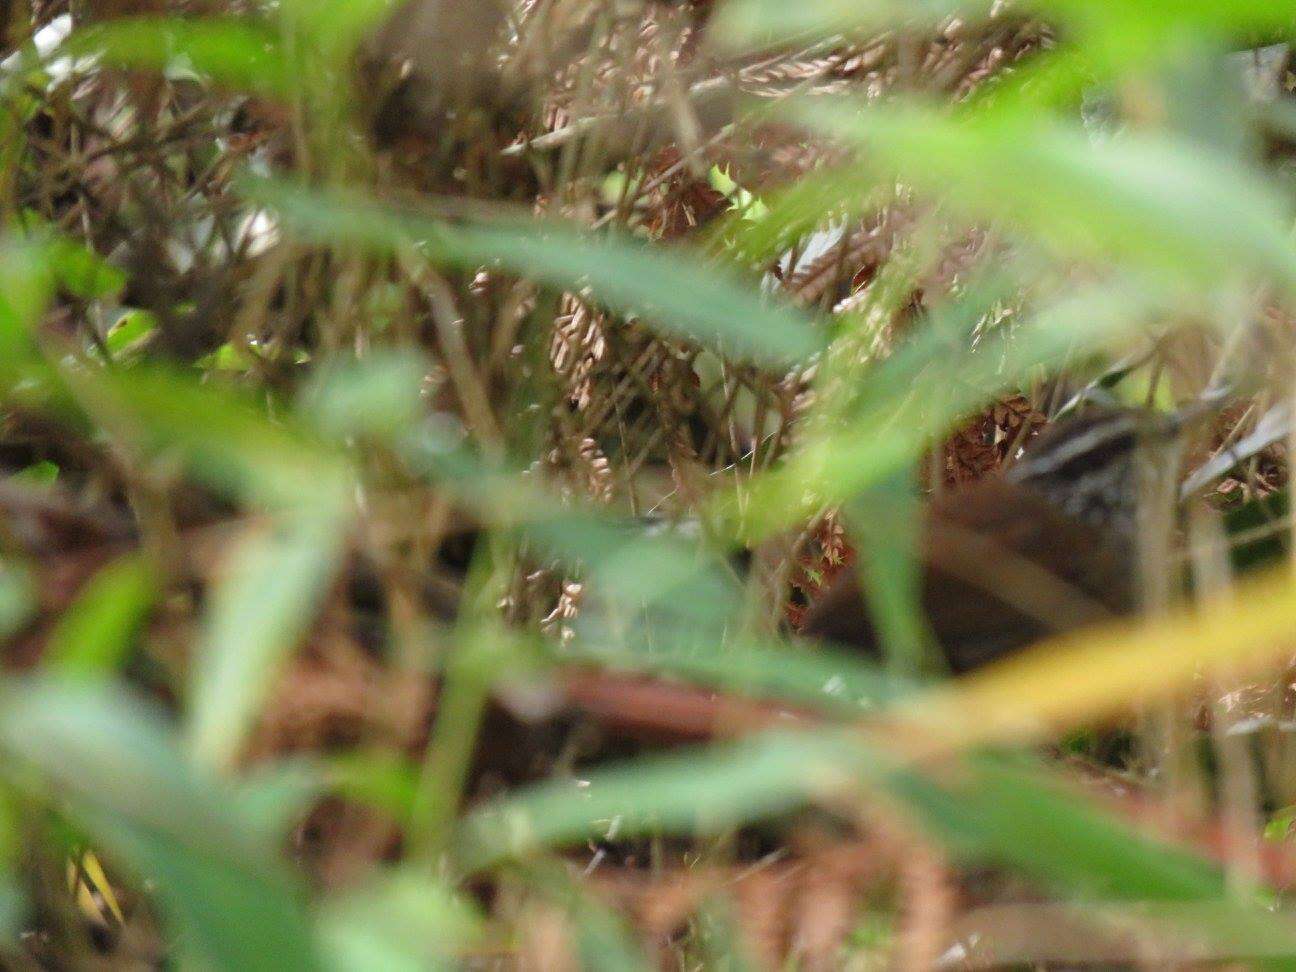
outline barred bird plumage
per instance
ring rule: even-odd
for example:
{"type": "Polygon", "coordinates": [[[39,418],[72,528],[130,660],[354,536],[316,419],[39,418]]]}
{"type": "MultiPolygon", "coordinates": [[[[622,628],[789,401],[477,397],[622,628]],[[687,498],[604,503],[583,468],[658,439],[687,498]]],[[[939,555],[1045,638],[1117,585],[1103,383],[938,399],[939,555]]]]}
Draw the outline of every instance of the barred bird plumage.
{"type": "MultiPolygon", "coordinates": [[[[1136,605],[1136,533],[1141,501],[1155,479],[1173,469],[1175,449],[1186,415],[1167,416],[1136,409],[1093,408],[1074,418],[1059,421],[1039,435],[1006,472],[937,496],[925,510],[920,554],[922,565],[922,606],[930,631],[953,672],[967,672],[1018,650],[1046,636],[1133,611],[1136,605]]],[[[854,570],[840,576],[808,610],[801,630],[804,634],[877,653],[878,635],[854,570]]]]}

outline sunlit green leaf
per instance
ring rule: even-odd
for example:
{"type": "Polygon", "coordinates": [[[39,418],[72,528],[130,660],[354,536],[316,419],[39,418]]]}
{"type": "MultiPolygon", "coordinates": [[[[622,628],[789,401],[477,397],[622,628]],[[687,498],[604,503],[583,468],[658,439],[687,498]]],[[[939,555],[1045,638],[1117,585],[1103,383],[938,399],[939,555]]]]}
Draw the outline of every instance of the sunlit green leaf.
{"type": "Polygon", "coordinates": [[[1059,17],[1095,32],[1123,35],[1160,35],[1163,39],[1183,33],[1216,34],[1238,40],[1251,32],[1277,32],[1281,37],[1291,31],[1296,19],[1296,5],[1289,0],[1240,0],[1226,4],[1218,4],[1205,0],[1178,0],[1168,3],[1161,0],[1148,0],[1114,6],[1099,0],[1032,0],[1023,6],[1036,10],[1042,15],[1059,17]]]}
{"type": "Polygon", "coordinates": [[[148,17],[127,17],[83,28],[74,33],[65,46],[75,56],[100,56],[110,63],[144,69],[163,70],[182,65],[223,85],[269,94],[283,94],[293,90],[294,73],[281,50],[280,38],[274,31],[252,19],[192,19],[148,17]]]}
{"type": "Polygon", "coordinates": [[[33,488],[38,488],[52,485],[57,482],[60,470],[57,464],[48,460],[43,460],[25,467],[9,477],[14,482],[33,488]]]}
{"type": "MultiPolygon", "coordinates": [[[[1239,3],[1216,4],[1203,0],[1181,3],[1147,2],[1115,5],[1098,0],[1035,0],[1016,9],[1030,10],[1051,22],[1083,30],[1090,44],[1098,38],[1120,40],[1134,57],[1143,50],[1131,43],[1158,36],[1164,46],[1185,35],[1216,36],[1232,40],[1289,37],[1296,14],[1296,8],[1288,1],[1245,0],[1239,3]]],[[[717,38],[737,47],[771,43],[794,38],[825,37],[844,32],[883,32],[890,28],[933,29],[955,16],[974,25],[986,19],[993,5],[982,0],[919,0],[910,4],[899,0],[808,0],[799,4],[786,4],[771,0],[742,0],[724,5],[711,27],[717,38]]]]}
{"type": "Polygon", "coordinates": [[[105,343],[110,353],[115,357],[124,354],[134,345],[155,332],[157,325],[156,316],[148,311],[136,309],[128,311],[121,316],[109,331],[105,339],[105,343]]]}
{"type": "Polygon", "coordinates": [[[793,184],[765,196],[766,209],[761,215],[750,218],[738,213],[723,216],[705,230],[704,236],[739,262],[763,269],[783,256],[800,238],[830,222],[845,222],[881,208],[894,194],[890,187],[884,187],[863,178],[857,168],[836,168],[811,172],[793,184]]]}
{"type": "Polygon", "coordinates": [[[347,797],[380,809],[396,818],[406,818],[415,800],[419,781],[418,767],[407,758],[393,753],[375,749],[337,755],[327,763],[326,777],[331,787],[347,797]]]}
{"type": "Polygon", "coordinates": [[[397,0],[281,0],[279,15],[293,28],[302,32],[307,42],[318,47],[330,57],[335,58],[351,53],[366,33],[381,21],[383,17],[399,6],[397,0]]]}
{"type": "Polygon", "coordinates": [[[77,599],[64,613],[49,638],[45,653],[46,663],[55,673],[70,677],[104,678],[114,673],[125,661],[134,636],[157,595],[157,582],[151,565],[140,555],[132,555],[119,560],[100,571],[79,594],[77,599]]]}

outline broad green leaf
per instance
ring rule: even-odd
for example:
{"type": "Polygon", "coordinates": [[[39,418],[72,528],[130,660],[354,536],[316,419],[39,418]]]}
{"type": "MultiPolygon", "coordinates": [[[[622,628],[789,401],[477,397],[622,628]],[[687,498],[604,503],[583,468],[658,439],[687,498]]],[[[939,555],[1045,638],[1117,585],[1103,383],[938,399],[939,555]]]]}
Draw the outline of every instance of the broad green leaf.
{"type": "Polygon", "coordinates": [[[1193,902],[1179,914],[1172,908],[1158,907],[1166,934],[1178,933],[1216,943],[1226,957],[1296,957],[1296,929],[1285,916],[1228,893],[1219,867],[1185,850],[1165,844],[1136,831],[1097,808],[1071,785],[1064,785],[1024,759],[982,755],[974,757],[939,781],[907,771],[894,774],[886,788],[947,846],[974,859],[1009,866],[1057,890],[1092,902],[1193,902]]]}
{"type": "Polygon", "coordinates": [[[215,350],[197,360],[194,364],[196,368],[204,372],[219,371],[234,373],[246,373],[254,367],[254,359],[240,346],[228,341],[223,343],[215,350]]]}
{"type": "Polygon", "coordinates": [[[204,19],[195,18],[126,17],[76,30],[65,46],[73,56],[99,56],[111,64],[162,71],[184,66],[225,86],[272,95],[283,95],[294,90],[296,74],[283,55],[279,37],[273,30],[252,18],[204,19]]]}
{"type": "Polygon", "coordinates": [[[398,435],[392,445],[418,474],[430,477],[498,528],[514,528],[539,552],[588,572],[608,599],[623,604],[666,606],[676,618],[721,619],[729,617],[738,604],[738,588],[719,566],[718,557],[676,537],[654,532],[644,520],[612,517],[602,510],[586,509],[577,511],[518,470],[482,458],[452,431],[427,421],[398,435]],[[692,594],[687,599],[675,596],[686,590],[692,594]]]}
{"type": "Polygon", "coordinates": [[[281,0],[279,12],[280,19],[293,29],[300,32],[307,43],[318,48],[331,60],[337,60],[351,54],[367,32],[379,24],[384,17],[399,6],[397,0],[281,0]]]}
{"type": "Polygon", "coordinates": [[[571,564],[579,564],[588,571],[600,595],[624,604],[657,604],[675,617],[700,622],[710,621],[721,624],[733,615],[739,604],[740,593],[737,584],[722,571],[718,558],[676,536],[651,534],[649,524],[635,520],[618,520],[589,511],[535,519],[524,527],[525,535],[543,550],[571,564]]]}
{"type": "Polygon", "coordinates": [[[457,629],[458,642],[445,667],[434,720],[425,753],[424,762],[407,821],[407,834],[411,859],[438,860],[445,848],[467,784],[472,760],[493,683],[506,671],[515,652],[496,621],[473,630],[461,622],[457,629]]]}
{"type": "Polygon", "coordinates": [[[723,968],[731,972],[755,972],[760,966],[750,954],[750,936],[745,936],[735,907],[734,896],[717,893],[711,895],[703,904],[696,917],[696,930],[703,968],[723,968]]]}
{"type": "MultiPolygon", "coordinates": [[[[1289,0],[1245,0],[1239,3],[1217,4],[1202,0],[1181,3],[1143,2],[1114,5],[1098,0],[1033,0],[1017,9],[1030,10],[1051,23],[1081,29],[1090,44],[1097,38],[1121,41],[1133,56],[1146,49],[1131,42],[1158,37],[1162,46],[1185,34],[1237,39],[1258,33],[1266,37],[1290,37],[1296,8],[1289,0]]],[[[897,27],[933,30],[952,17],[975,24],[985,19],[993,6],[983,0],[919,0],[910,4],[899,0],[810,0],[797,4],[780,3],[776,0],[741,0],[722,6],[710,28],[722,42],[739,47],[856,32],[880,32],[897,27]]],[[[1131,56],[1130,67],[1135,69],[1142,63],[1131,56]]]]}
{"type": "Polygon", "coordinates": [[[143,555],[129,555],[102,569],[82,590],[73,604],[66,610],[49,636],[44,655],[46,664],[52,672],[70,678],[104,679],[113,674],[122,666],[132,645],[132,640],[158,594],[158,585],[152,567],[143,555]]]}
{"type": "Polygon", "coordinates": [[[314,970],[320,967],[300,887],[280,868],[278,851],[256,824],[234,811],[231,792],[187,762],[170,741],[170,732],[157,714],[132,699],[102,687],[37,680],[0,685],[0,749],[14,785],[31,786],[33,769],[102,848],[139,878],[153,882],[165,915],[174,922],[185,950],[213,968],[314,970]]]}
{"type": "Polygon", "coordinates": [[[540,552],[588,572],[606,598],[619,604],[652,605],[667,610],[675,619],[711,620],[710,630],[732,616],[739,603],[738,588],[719,566],[718,557],[670,535],[654,535],[645,521],[609,516],[605,511],[588,509],[577,512],[518,471],[485,460],[446,429],[429,422],[411,428],[395,438],[393,446],[419,474],[428,476],[497,527],[514,527],[540,552]],[[676,596],[688,590],[688,598],[676,596]]]}
{"type": "Polygon", "coordinates": [[[305,819],[312,807],[327,791],[327,779],[323,768],[312,759],[292,757],[268,764],[259,764],[240,775],[234,784],[236,791],[231,798],[231,803],[242,817],[254,823],[269,840],[279,843],[289,839],[293,829],[305,819]]]}
{"type": "Polygon", "coordinates": [[[856,168],[835,167],[809,173],[791,185],[764,196],[766,211],[757,218],[749,218],[740,213],[729,214],[718,219],[701,233],[710,247],[724,253],[740,264],[763,270],[778,259],[807,234],[829,222],[846,221],[879,210],[894,197],[894,189],[868,182],[856,168]]]}
{"type": "Polygon", "coordinates": [[[415,246],[434,262],[467,270],[494,265],[558,288],[580,291],[588,286],[595,298],[617,311],[636,316],[673,336],[718,343],[727,352],[769,363],[784,363],[806,357],[822,345],[811,320],[793,309],[772,305],[720,266],[701,265],[682,251],[650,246],[612,233],[597,237],[555,221],[509,219],[449,222],[403,213],[354,194],[317,193],[282,182],[245,178],[241,187],[249,197],[274,209],[292,231],[321,244],[345,243],[386,250],[415,246]]]}
{"type": "Polygon", "coordinates": [[[8,875],[0,871],[0,934],[9,940],[15,939],[21,934],[29,912],[29,905],[21,886],[8,875]]]}
{"type": "Polygon", "coordinates": [[[565,513],[563,505],[536,483],[523,476],[521,468],[501,461],[487,459],[468,439],[462,427],[449,423],[441,416],[432,416],[411,426],[393,439],[392,447],[406,462],[414,474],[425,477],[454,493],[455,497],[480,515],[484,521],[500,526],[510,526],[538,517],[558,516],[565,513]]]}
{"type": "Polygon", "coordinates": [[[23,804],[8,786],[0,790],[0,938],[11,942],[17,939],[29,917],[30,907],[26,892],[20,881],[20,869],[29,852],[30,830],[25,823],[25,815],[31,809],[23,804]]]}
{"type": "Polygon", "coordinates": [[[586,968],[605,970],[609,972],[648,972],[653,966],[636,946],[632,933],[621,916],[610,907],[590,895],[584,895],[575,899],[570,919],[574,926],[577,948],[586,968]]]}
{"type": "Polygon", "coordinates": [[[114,430],[159,453],[180,455],[195,475],[210,486],[270,511],[271,519],[255,528],[236,549],[211,593],[211,607],[204,622],[190,698],[190,743],[199,758],[224,766],[237,754],[282,663],[311,621],[334,574],[346,541],[351,514],[353,473],[342,456],[289,423],[275,424],[248,402],[180,375],[140,367],[128,371],[70,373],[83,409],[114,430]]]}

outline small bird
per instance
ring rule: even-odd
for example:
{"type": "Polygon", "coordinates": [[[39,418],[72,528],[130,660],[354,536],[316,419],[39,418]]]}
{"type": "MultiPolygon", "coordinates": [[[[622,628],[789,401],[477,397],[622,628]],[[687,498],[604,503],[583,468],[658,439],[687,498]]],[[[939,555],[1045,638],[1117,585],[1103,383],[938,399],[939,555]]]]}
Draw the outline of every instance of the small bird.
{"type": "MultiPolygon", "coordinates": [[[[967,672],[1025,647],[1047,635],[1132,612],[1136,607],[1136,531],[1140,501],[1152,479],[1173,468],[1174,449],[1187,415],[1161,415],[1144,410],[1095,407],[1078,416],[1057,422],[1034,439],[1017,462],[1003,474],[937,496],[925,510],[920,556],[922,569],[921,604],[931,633],[954,674],[967,672]]],[[[878,636],[854,571],[846,571],[810,606],[801,630],[806,635],[878,654],[878,636]]]]}

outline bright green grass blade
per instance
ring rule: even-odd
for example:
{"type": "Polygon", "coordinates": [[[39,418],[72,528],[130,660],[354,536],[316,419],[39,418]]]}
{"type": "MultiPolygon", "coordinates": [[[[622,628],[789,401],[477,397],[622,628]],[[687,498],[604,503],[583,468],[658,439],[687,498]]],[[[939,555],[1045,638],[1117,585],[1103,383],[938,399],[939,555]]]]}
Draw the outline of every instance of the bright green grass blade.
{"type": "Polygon", "coordinates": [[[51,672],[70,678],[105,679],[114,674],[126,661],[134,637],[158,595],[157,581],[150,563],[141,554],[133,554],[122,558],[102,569],[82,590],[75,601],[62,615],[48,639],[44,653],[45,663],[51,672]]]}

